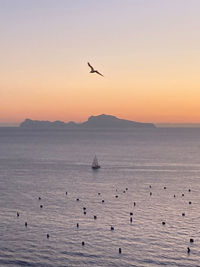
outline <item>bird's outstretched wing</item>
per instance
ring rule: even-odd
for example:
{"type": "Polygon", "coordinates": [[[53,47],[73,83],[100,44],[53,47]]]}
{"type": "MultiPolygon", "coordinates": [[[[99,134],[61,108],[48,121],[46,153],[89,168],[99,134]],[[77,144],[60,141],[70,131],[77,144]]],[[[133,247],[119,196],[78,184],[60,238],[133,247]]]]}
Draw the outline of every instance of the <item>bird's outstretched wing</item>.
{"type": "Polygon", "coordinates": [[[94,69],[90,64],[88,61],[88,66],[90,67],[93,72],[94,70],[94,69]]]}
{"type": "Polygon", "coordinates": [[[95,70],[96,73],[104,77],[105,76],[100,73],[101,72],[96,71],[95,70]]]}

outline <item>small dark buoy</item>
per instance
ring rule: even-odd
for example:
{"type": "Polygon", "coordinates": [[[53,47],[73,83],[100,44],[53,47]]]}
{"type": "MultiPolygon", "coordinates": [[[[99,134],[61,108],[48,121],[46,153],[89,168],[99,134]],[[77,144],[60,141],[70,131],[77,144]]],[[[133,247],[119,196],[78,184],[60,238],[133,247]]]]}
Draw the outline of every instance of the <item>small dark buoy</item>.
{"type": "Polygon", "coordinates": [[[119,254],[123,253],[122,252],[121,248],[119,248],[119,254]]]}
{"type": "Polygon", "coordinates": [[[116,193],[118,191],[116,188],[116,193]]]}
{"type": "Polygon", "coordinates": [[[49,234],[47,234],[47,238],[49,239],[49,234]]]}
{"type": "Polygon", "coordinates": [[[85,244],[84,240],[83,242],[82,240],[82,246],[86,245],[85,244]]]}
{"type": "Polygon", "coordinates": [[[189,200],[189,204],[192,204],[191,200],[190,202],[189,200]]]}
{"type": "Polygon", "coordinates": [[[194,239],[192,238],[190,238],[190,243],[193,243],[194,241],[194,239]]]}
{"type": "Polygon", "coordinates": [[[184,194],[181,195],[184,196],[184,194]]]}
{"type": "Polygon", "coordinates": [[[79,201],[79,198],[77,198],[76,201],[79,201]]]}
{"type": "Polygon", "coordinates": [[[114,229],[113,225],[112,227],[111,225],[111,231],[115,230],[114,229]]]}
{"type": "Polygon", "coordinates": [[[104,200],[102,200],[102,203],[104,203],[104,200]]]}
{"type": "Polygon", "coordinates": [[[163,188],[166,189],[166,187],[163,188]]]}
{"type": "Polygon", "coordinates": [[[185,213],[182,213],[182,216],[185,216],[185,213]]]}
{"type": "Polygon", "coordinates": [[[83,210],[86,210],[86,207],[83,207],[83,210]]]}
{"type": "Polygon", "coordinates": [[[191,248],[187,247],[187,252],[190,253],[190,249],[191,248]]]}
{"type": "Polygon", "coordinates": [[[41,197],[38,197],[38,200],[41,200],[41,197]]]}
{"type": "Polygon", "coordinates": [[[126,191],[123,191],[123,193],[126,193],[126,191]]]}
{"type": "Polygon", "coordinates": [[[102,194],[100,193],[99,191],[98,195],[102,194]]]}
{"type": "Polygon", "coordinates": [[[163,221],[162,224],[163,225],[167,224],[163,221]]]}
{"type": "Polygon", "coordinates": [[[84,211],[84,215],[86,215],[86,211],[84,211]]]}
{"type": "Polygon", "coordinates": [[[130,216],[133,216],[133,212],[130,212],[130,216]]]}
{"type": "Polygon", "coordinates": [[[174,194],[174,199],[176,197],[174,194]]]}
{"type": "Polygon", "coordinates": [[[17,217],[19,217],[19,212],[17,212],[17,217]]]}
{"type": "Polygon", "coordinates": [[[27,227],[27,222],[25,222],[25,227],[27,227]]]}
{"type": "Polygon", "coordinates": [[[79,228],[79,223],[77,223],[77,228],[79,228]]]}
{"type": "Polygon", "coordinates": [[[132,224],[132,217],[130,217],[130,221],[132,224]]]}
{"type": "Polygon", "coordinates": [[[134,202],[134,206],[136,206],[136,202],[134,202]]]}
{"type": "Polygon", "coordinates": [[[118,198],[118,195],[116,195],[115,198],[118,198]]]}
{"type": "Polygon", "coordinates": [[[150,197],[152,194],[152,192],[150,192],[150,197]]]}
{"type": "Polygon", "coordinates": [[[191,189],[189,189],[188,192],[191,192],[191,189]]]}
{"type": "Polygon", "coordinates": [[[95,216],[94,214],[94,220],[98,219],[97,218],[96,214],[95,216]]]}
{"type": "Polygon", "coordinates": [[[151,185],[149,185],[149,188],[151,188],[151,185]]]}
{"type": "Polygon", "coordinates": [[[40,205],[40,208],[43,208],[43,205],[40,205]]]}
{"type": "Polygon", "coordinates": [[[126,188],[126,191],[128,191],[128,188],[126,188]]]}
{"type": "Polygon", "coordinates": [[[66,192],[66,196],[68,193],[69,192],[66,192]]]}

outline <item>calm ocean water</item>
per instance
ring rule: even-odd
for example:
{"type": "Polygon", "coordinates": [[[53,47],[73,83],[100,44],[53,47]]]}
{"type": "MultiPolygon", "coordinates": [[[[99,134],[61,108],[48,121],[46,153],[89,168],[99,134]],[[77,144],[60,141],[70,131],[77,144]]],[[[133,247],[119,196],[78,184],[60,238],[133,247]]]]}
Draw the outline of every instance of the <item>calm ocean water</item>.
{"type": "Polygon", "coordinates": [[[26,130],[18,128],[0,128],[0,266],[35,266],[39,267],[84,266],[182,266],[200,266],[200,129],[158,129],[130,131],[102,131],[94,130],[90,131],[44,130],[26,130]],[[92,171],[91,164],[95,153],[102,168],[97,171],[92,171]],[[133,212],[133,221],[130,223],[130,212],[133,212]],[[186,253],[188,246],[191,250],[190,254],[186,253]],[[190,244],[190,238],[194,238],[194,242],[190,244]],[[83,207],[86,207],[86,214],[83,213],[83,207]],[[115,231],[109,230],[112,225],[115,231]],[[123,250],[119,255],[119,248],[123,250]],[[25,222],[29,223],[26,228],[25,222]],[[163,220],[166,224],[162,225],[163,220]]]}

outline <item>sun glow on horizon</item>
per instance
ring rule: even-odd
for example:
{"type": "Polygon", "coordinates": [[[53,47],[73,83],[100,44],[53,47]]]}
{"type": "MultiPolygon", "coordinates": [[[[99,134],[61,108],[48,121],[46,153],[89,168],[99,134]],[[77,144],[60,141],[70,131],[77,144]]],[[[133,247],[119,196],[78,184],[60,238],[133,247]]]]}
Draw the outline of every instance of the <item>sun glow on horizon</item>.
{"type": "Polygon", "coordinates": [[[1,74],[0,81],[0,123],[16,124],[20,123],[26,118],[55,121],[54,120],[83,122],[91,115],[108,114],[135,121],[158,123],[200,123],[200,82],[199,78],[200,60],[200,37],[198,33],[200,25],[199,14],[200,3],[195,0],[188,1],[174,0],[173,3],[154,0],[145,1],[125,0],[93,2],[89,0],[83,2],[79,0],[75,1],[28,1],[22,0],[20,6],[13,1],[13,5],[1,3],[0,15],[1,19],[1,33],[0,54],[1,58],[0,67],[1,74]],[[88,60],[98,71],[103,73],[105,77],[89,73],[88,60]]]}

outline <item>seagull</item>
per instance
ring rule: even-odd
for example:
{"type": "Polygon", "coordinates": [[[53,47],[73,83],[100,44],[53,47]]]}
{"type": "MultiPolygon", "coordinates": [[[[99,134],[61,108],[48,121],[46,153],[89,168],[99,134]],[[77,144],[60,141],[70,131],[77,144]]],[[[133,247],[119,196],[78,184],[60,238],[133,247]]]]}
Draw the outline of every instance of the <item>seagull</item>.
{"type": "Polygon", "coordinates": [[[96,73],[104,77],[101,73],[96,70],[94,70],[94,69],[90,64],[88,61],[88,65],[91,69],[90,73],[96,73]]]}

